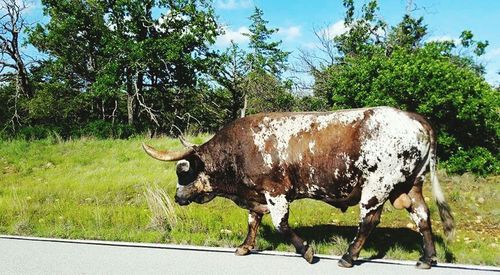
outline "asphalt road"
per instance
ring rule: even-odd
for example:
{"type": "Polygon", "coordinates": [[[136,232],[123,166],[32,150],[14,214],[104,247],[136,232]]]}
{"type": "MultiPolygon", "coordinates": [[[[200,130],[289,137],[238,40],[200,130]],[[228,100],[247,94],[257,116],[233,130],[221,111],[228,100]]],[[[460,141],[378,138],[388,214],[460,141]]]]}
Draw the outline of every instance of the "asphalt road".
{"type": "Polygon", "coordinates": [[[500,275],[500,267],[452,265],[448,264],[439,265],[429,270],[417,270],[414,266],[415,262],[403,261],[388,261],[382,260],[364,261],[350,269],[341,268],[337,266],[338,257],[319,255],[318,260],[315,264],[309,264],[304,260],[294,254],[265,251],[242,257],[238,257],[233,254],[234,249],[152,244],[146,244],[115,242],[88,241],[84,240],[75,241],[56,239],[43,239],[7,236],[0,235],[0,274],[177,274],[288,274],[357,274],[384,275],[423,274],[427,275],[442,274],[495,274],[500,275]]]}

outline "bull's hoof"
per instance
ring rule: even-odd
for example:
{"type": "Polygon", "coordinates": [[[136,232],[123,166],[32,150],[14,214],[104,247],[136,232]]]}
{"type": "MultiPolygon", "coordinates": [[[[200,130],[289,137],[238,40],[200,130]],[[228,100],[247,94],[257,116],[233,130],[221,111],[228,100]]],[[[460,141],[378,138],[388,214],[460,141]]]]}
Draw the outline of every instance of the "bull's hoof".
{"type": "Polygon", "coordinates": [[[431,268],[431,264],[427,262],[422,261],[418,261],[416,265],[416,268],[419,269],[429,269],[431,268]]]}
{"type": "Polygon", "coordinates": [[[247,246],[243,245],[238,247],[237,248],[235,252],[235,255],[240,256],[244,256],[250,254],[251,252],[252,247],[247,246]]]}
{"type": "Polygon", "coordinates": [[[314,256],[314,251],[312,247],[308,246],[306,250],[303,254],[304,255],[302,255],[305,260],[309,263],[311,264],[313,262],[314,256]]]}
{"type": "Polygon", "coordinates": [[[430,269],[431,267],[432,266],[437,264],[436,257],[431,257],[433,258],[422,258],[417,262],[416,267],[418,269],[430,269]]]}
{"type": "Polygon", "coordinates": [[[349,268],[353,267],[353,261],[352,257],[348,254],[347,253],[342,256],[342,257],[338,262],[338,264],[340,267],[349,268]]]}

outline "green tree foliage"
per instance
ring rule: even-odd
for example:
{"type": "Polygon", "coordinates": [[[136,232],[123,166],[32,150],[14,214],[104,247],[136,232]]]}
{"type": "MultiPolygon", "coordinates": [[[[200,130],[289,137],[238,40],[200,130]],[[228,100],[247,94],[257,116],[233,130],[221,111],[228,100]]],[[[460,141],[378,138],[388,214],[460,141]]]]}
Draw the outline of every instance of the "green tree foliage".
{"type": "Polygon", "coordinates": [[[246,108],[245,103],[247,92],[249,65],[246,59],[246,53],[235,43],[231,40],[231,45],[217,58],[215,60],[213,70],[211,73],[213,77],[230,95],[230,100],[228,100],[226,108],[231,113],[227,120],[233,120],[243,116],[246,108]]]}
{"type": "Polygon", "coordinates": [[[429,119],[438,132],[439,154],[442,160],[449,160],[447,167],[454,172],[474,171],[481,174],[499,172],[499,163],[498,141],[500,134],[500,119],[498,110],[500,102],[500,95],[484,79],[481,66],[476,64],[473,56],[461,54],[454,49],[459,46],[466,50],[472,48],[475,55],[483,54],[488,42],[474,41],[472,32],[464,31],[461,37],[461,45],[456,45],[452,42],[422,42],[427,30],[422,18],[416,19],[406,14],[400,23],[390,29],[386,39],[372,39],[374,26],[384,26],[379,23],[372,25],[377,2],[372,1],[365,5],[361,19],[357,20],[351,18],[353,11],[352,1],[346,1],[348,8],[346,22],[356,22],[349,32],[336,39],[339,51],[338,63],[326,68],[321,75],[325,77],[317,87],[315,93],[325,99],[333,109],[386,105],[392,106],[422,114],[429,119]]]}
{"type": "Polygon", "coordinates": [[[263,18],[263,11],[256,7],[253,14],[249,18],[252,22],[249,28],[249,33],[245,35],[249,37],[249,45],[250,51],[246,57],[249,68],[249,72],[247,76],[247,83],[246,88],[248,95],[248,107],[249,113],[280,111],[288,111],[293,110],[296,98],[290,93],[291,84],[289,80],[283,80],[282,76],[287,67],[287,61],[290,53],[282,50],[280,47],[282,42],[272,40],[272,35],[276,33],[279,29],[270,29],[267,25],[269,22],[263,18]]]}
{"type": "Polygon", "coordinates": [[[344,5],[346,12],[344,20],[344,24],[347,28],[347,32],[333,38],[338,51],[346,56],[365,54],[368,49],[369,52],[369,45],[379,44],[382,36],[381,32],[383,32],[386,26],[385,22],[377,17],[378,6],[376,0],[372,0],[362,7],[362,14],[360,18],[355,18],[354,13],[355,9],[354,0],[345,0],[344,5]]]}
{"type": "Polygon", "coordinates": [[[249,63],[252,71],[260,73],[267,73],[279,77],[287,67],[287,60],[290,53],[280,49],[281,41],[272,41],[272,35],[279,31],[276,29],[271,29],[267,27],[268,21],[263,18],[263,11],[256,7],[253,14],[249,18],[252,22],[249,28],[249,33],[245,34],[250,38],[249,46],[251,50],[247,57],[249,63]]]}
{"type": "Polygon", "coordinates": [[[290,80],[284,80],[282,76],[287,68],[287,60],[290,53],[280,49],[281,41],[274,41],[272,37],[279,29],[272,29],[267,26],[269,22],[263,18],[263,11],[256,7],[253,14],[249,18],[251,22],[249,30],[245,35],[249,37],[249,51],[243,50],[237,44],[233,43],[217,58],[212,75],[217,82],[231,95],[227,107],[230,111],[229,121],[245,115],[247,113],[252,113],[295,110],[297,103],[297,98],[290,93],[291,84],[290,80]]]}
{"type": "Polygon", "coordinates": [[[169,129],[174,125],[181,127],[188,127],[186,117],[193,117],[193,108],[206,108],[205,104],[188,105],[186,98],[199,97],[201,74],[208,70],[208,51],[219,31],[212,8],[207,2],[194,0],[156,1],[143,1],[131,0],[107,1],[73,0],[57,1],[43,0],[44,10],[51,20],[45,25],[38,25],[31,31],[30,40],[38,49],[50,57],[44,70],[45,76],[61,85],[66,84],[70,87],[86,94],[86,101],[90,101],[88,120],[99,119],[112,122],[125,122],[138,129],[152,128],[169,129]]]}

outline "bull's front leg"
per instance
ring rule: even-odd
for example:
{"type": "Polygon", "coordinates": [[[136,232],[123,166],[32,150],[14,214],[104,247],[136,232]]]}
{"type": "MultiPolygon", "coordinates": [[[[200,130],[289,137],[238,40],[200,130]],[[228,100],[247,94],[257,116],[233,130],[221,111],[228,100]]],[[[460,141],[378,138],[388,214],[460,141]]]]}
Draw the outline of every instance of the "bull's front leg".
{"type": "Polygon", "coordinates": [[[311,247],[291,229],[288,223],[289,211],[289,203],[286,199],[286,195],[281,195],[274,197],[267,193],[265,195],[269,211],[271,215],[272,221],[276,229],[287,237],[292,243],[296,249],[296,252],[302,255],[302,256],[307,262],[311,263],[313,262],[314,254],[312,247],[311,247]]]}
{"type": "Polygon", "coordinates": [[[250,210],[248,216],[248,232],[246,237],[243,243],[236,249],[235,254],[239,256],[247,255],[251,253],[250,252],[255,246],[257,232],[262,219],[263,214],[258,213],[254,211],[250,210]]]}

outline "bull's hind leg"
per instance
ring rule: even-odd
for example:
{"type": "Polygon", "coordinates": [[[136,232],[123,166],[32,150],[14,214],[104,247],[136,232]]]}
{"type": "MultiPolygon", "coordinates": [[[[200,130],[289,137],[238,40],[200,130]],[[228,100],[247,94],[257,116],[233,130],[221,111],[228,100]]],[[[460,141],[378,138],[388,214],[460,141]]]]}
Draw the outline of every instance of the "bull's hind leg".
{"type": "Polygon", "coordinates": [[[267,204],[271,215],[272,221],[276,229],[287,237],[292,243],[296,249],[296,252],[302,255],[307,262],[312,263],[314,254],[312,247],[311,247],[291,229],[288,223],[289,211],[289,203],[286,199],[286,195],[281,195],[274,197],[266,193],[265,197],[266,197],[267,204]]]}
{"type": "Polygon", "coordinates": [[[423,248],[424,254],[422,258],[418,261],[416,267],[422,269],[429,269],[432,265],[436,263],[436,252],[434,244],[432,237],[432,233],[430,217],[429,210],[426,204],[422,194],[422,185],[423,179],[419,178],[408,194],[411,199],[411,206],[407,209],[412,219],[415,223],[420,233],[423,237],[423,248]]]}
{"type": "Polygon", "coordinates": [[[252,250],[255,246],[256,235],[262,218],[263,214],[258,213],[251,210],[249,211],[248,220],[248,232],[246,238],[242,244],[236,249],[235,254],[241,256],[250,254],[251,248],[252,250]]]}
{"type": "Polygon", "coordinates": [[[342,257],[338,262],[339,266],[344,267],[352,267],[354,262],[358,257],[361,250],[366,240],[371,232],[376,226],[379,223],[381,214],[383,208],[383,204],[374,209],[370,211],[365,204],[361,204],[361,208],[365,210],[360,212],[367,214],[362,214],[361,221],[359,225],[357,235],[354,240],[350,244],[348,250],[342,257]]]}

